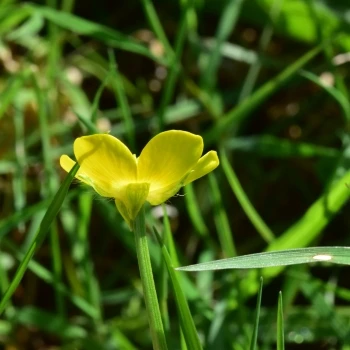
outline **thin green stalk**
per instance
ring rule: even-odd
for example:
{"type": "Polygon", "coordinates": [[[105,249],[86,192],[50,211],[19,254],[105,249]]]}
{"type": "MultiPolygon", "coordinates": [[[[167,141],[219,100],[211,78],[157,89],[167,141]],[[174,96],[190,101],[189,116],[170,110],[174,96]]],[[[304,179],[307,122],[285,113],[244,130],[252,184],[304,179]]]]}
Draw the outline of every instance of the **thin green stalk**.
{"type": "Polygon", "coordinates": [[[141,279],[146,307],[150,328],[153,346],[155,350],[160,350],[167,349],[167,345],[163,325],[157,296],[155,286],[149,252],[146,233],[146,228],[144,208],[142,208],[136,218],[133,226],[133,230],[135,234],[135,244],[141,279]]]}

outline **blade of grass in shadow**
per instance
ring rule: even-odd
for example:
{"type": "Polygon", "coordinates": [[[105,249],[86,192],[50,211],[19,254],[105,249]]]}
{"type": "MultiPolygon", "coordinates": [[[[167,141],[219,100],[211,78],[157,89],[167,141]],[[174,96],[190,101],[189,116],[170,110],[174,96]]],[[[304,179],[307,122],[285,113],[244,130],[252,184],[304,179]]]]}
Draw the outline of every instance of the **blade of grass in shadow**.
{"type": "MultiPolygon", "coordinates": [[[[178,254],[178,250],[175,244],[171,230],[171,226],[167,212],[166,205],[162,204],[163,213],[164,217],[163,216],[164,234],[164,243],[165,243],[171,258],[173,266],[180,266],[178,254]]],[[[200,299],[202,296],[198,291],[196,287],[189,277],[186,275],[179,276],[180,283],[185,294],[188,299],[200,299]]]]}
{"type": "Polygon", "coordinates": [[[16,96],[26,80],[29,77],[30,73],[29,71],[25,71],[15,75],[7,80],[2,92],[0,95],[1,104],[0,105],[0,120],[7,109],[9,105],[13,100],[16,96]]]}
{"type": "Polygon", "coordinates": [[[74,112],[78,118],[87,129],[89,134],[94,134],[99,133],[99,131],[93,122],[86,117],[82,115],[76,111],[74,111],[74,112]]]}
{"type": "Polygon", "coordinates": [[[102,82],[97,91],[94,97],[92,105],[91,120],[91,122],[95,125],[97,121],[98,112],[99,104],[102,94],[106,86],[109,81],[111,76],[110,73],[108,73],[102,82]]]}
{"type": "Polygon", "coordinates": [[[5,34],[9,34],[16,30],[31,14],[27,8],[10,4],[10,1],[6,1],[2,0],[0,3],[0,17],[1,19],[0,34],[3,38],[5,34]]]}
{"type": "MultiPolygon", "coordinates": [[[[25,222],[31,218],[36,214],[45,208],[49,205],[50,201],[49,199],[46,199],[33,205],[27,207],[20,211],[19,211],[4,219],[0,220],[0,240],[2,239],[13,229],[21,222],[25,222]]],[[[68,195],[69,199],[77,195],[79,191],[73,190],[68,195]]]]}
{"type": "Polygon", "coordinates": [[[225,256],[229,257],[236,256],[236,250],[232,232],[230,226],[227,214],[224,207],[222,202],[222,198],[217,180],[214,173],[209,173],[208,176],[210,187],[211,198],[214,212],[214,219],[222,251],[224,252],[225,256]]]}
{"type": "MultiPolygon", "coordinates": [[[[347,87],[345,82],[343,76],[337,68],[334,58],[337,54],[337,50],[334,46],[336,45],[329,45],[324,47],[324,55],[328,65],[327,69],[328,68],[335,79],[335,89],[339,95],[341,95],[347,102],[349,99],[349,95],[347,87]]],[[[317,29],[318,41],[321,42],[327,39],[328,35],[324,29],[324,22],[321,13],[317,9],[317,4],[315,0],[312,0],[305,4],[309,7],[311,16],[312,16],[317,29]]],[[[349,123],[350,119],[350,113],[344,113],[345,120],[349,123]]]]}
{"type": "Polygon", "coordinates": [[[189,308],[187,302],[186,298],[181,288],[177,275],[174,270],[172,258],[170,256],[167,249],[162,240],[158,232],[154,228],[153,231],[155,235],[161,248],[164,261],[167,267],[168,271],[175,295],[175,299],[179,315],[181,327],[188,349],[195,350],[201,350],[202,348],[195,325],[189,308]]]}
{"type": "Polygon", "coordinates": [[[217,72],[220,64],[221,58],[221,51],[223,43],[226,41],[233,31],[240,13],[241,7],[244,1],[245,0],[228,0],[222,10],[222,14],[219,22],[217,31],[215,35],[216,38],[214,46],[210,51],[210,53],[206,60],[205,64],[203,65],[200,86],[209,93],[212,93],[215,89],[217,77],[217,72]]]}
{"type": "Polygon", "coordinates": [[[118,68],[113,51],[109,50],[108,52],[110,68],[111,80],[110,80],[114,91],[117,102],[121,109],[125,127],[126,131],[126,134],[130,149],[134,151],[136,150],[135,137],[135,127],[130,108],[125,91],[121,77],[118,68]]]}
{"type": "MultiPolygon", "coordinates": [[[[58,282],[54,287],[59,289],[72,303],[84,313],[93,319],[98,319],[98,312],[92,305],[88,304],[86,300],[77,295],[76,295],[63,284],[58,282]]],[[[28,270],[29,270],[38,277],[50,285],[54,285],[54,276],[50,271],[33,259],[28,263],[28,270]]],[[[2,243],[7,250],[11,252],[11,253],[17,260],[22,261],[25,255],[15,244],[6,238],[2,240],[2,243]]]]}
{"type": "Polygon", "coordinates": [[[332,86],[329,86],[322,82],[319,77],[311,72],[304,70],[300,72],[300,75],[309,80],[313,82],[319,86],[332,96],[338,103],[340,106],[343,112],[345,120],[346,120],[350,121],[350,104],[347,98],[341,91],[336,88],[332,86]]]}
{"type": "MultiPolygon", "coordinates": [[[[173,97],[174,92],[178,75],[181,68],[180,64],[184,46],[185,42],[187,38],[187,16],[191,8],[190,5],[193,2],[189,1],[186,1],[186,6],[182,6],[181,16],[178,27],[176,36],[174,54],[169,54],[171,58],[170,59],[169,69],[163,90],[157,114],[158,118],[158,132],[163,131],[165,123],[165,112],[173,97]]],[[[148,0],[143,2],[149,2],[148,0]]]]}
{"type": "Polygon", "coordinates": [[[326,300],[325,299],[326,287],[322,280],[322,284],[319,283],[310,278],[308,280],[303,282],[300,284],[302,293],[309,300],[312,305],[314,310],[317,310],[319,321],[325,320],[329,321],[329,327],[334,331],[336,336],[341,340],[345,340],[349,341],[349,329],[348,325],[347,318],[339,314],[335,309],[335,305],[326,300]]]}
{"type": "Polygon", "coordinates": [[[152,2],[152,0],[141,0],[142,5],[147,18],[149,23],[155,34],[165,49],[168,55],[173,56],[173,50],[167,38],[156,11],[154,6],[152,2]]]}
{"type": "MultiPolygon", "coordinates": [[[[326,226],[327,226],[334,216],[350,198],[350,191],[347,186],[350,182],[350,172],[347,172],[340,180],[324,192],[309,208],[304,215],[280,236],[269,245],[266,250],[271,251],[300,247],[305,247],[315,240],[326,226]]],[[[280,269],[270,269],[263,272],[264,277],[273,277],[279,273],[280,269]]]]}
{"type": "Polygon", "coordinates": [[[243,189],[235,173],[228,160],[225,150],[221,147],[220,154],[221,164],[227,179],[233,192],[238,200],[242,208],[253,225],[264,240],[269,243],[275,239],[275,237],[273,233],[266,224],[260,216],[250,201],[243,189]]]}
{"type": "Polygon", "coordinates": [[[338,157],[342,154],[338,149],[334,148],[321,146],[303,142],[295,142],[270,135],[263,135],[259,136],[249,136],[230,138],[225,144],[226,148],[230,150],[246,152],[251,152],[260,156],[267,157],[280,158],[284,159],[288,157],[299,157],[303,158],[314,157],[322,157],[333,158],[338,157]]]}
{"type": "Polygon", "coordinates": [[[301,248],[285,250],[266,252],[251,254],[213,261],[178,268],[175,270],[188,271],[202,271],[228,269],[247,269],[271,267],[276,267],[307,263],[324,262],[328,262],[345,265],[350,265],[350,247],[315,247],[311,248],[301,248]]]}
{"type": "MultiPolygon", "coordinates": [[[[57,172],[55,173],[53,159],[49,128],[49,116],[51,116],[51,122],[58,114],[56,101],[50,101],[50,97],[39,83],[34,74],[32,78],[38,109],[39,125],[44,167],[44,181],[41,182],[41,193],[43,197],[52,197],[57,190],[59,183],[57,172]]],[[[51,224],[49,235],[50,243],[50,254],[52,267],[55,278],[55,282],[62,282],[62,257],[57,226],[55,220],[51,224]]],[[[56,93],[55,84],[56,79],[57,63],[59,59],[60,51],[59,46],[54,45],[53,49],[55,52],[51,58],[48,58],[53,61],[49,63],[51,75],[50,77],[51,91],[56,93]]],[[[55,295],[57,310],[58,314],[63,317],[66,311],[65,299],[61,293],[55,287],[55,295]]],[[[53,24],[49,34],[53,36],[56,39],[56,29],[53,24]]]]}
{"type": "Polygon", "coordinates": [[[255,319],[252,337],[250,345],[250,350],[256,350],[257,348],[257,338],[258,334],[259,322],[260,312],[262,295],[263,281],[263,277],[261,277],[260,280],[260,286],[257,299],[256,310],[255,319]]]}
{"type": "Polygon", "coordinates": [[[42,243],[45,238],[48,231],[58,212],[59,211],[68,191],[70,185],[75,175],[79,168],[78,162],[75,165],[67,175],[65,179],[51,202],[41,223],[40,227],[34,240],[24,256],[22,261],[17,269],[9,287],[5,293],[2,297],[0,304],[0,315],[4,310],[7,303],[18,286],[24,274],[27,269],[29,263],[35,253],[42,243]]]}
{"type": "Polygon", "coordinates": [[[261,104],[265,100],[273,93],[276,91],[301,69],[305,65],[309,62],[319,53],[323,46],[320,45],[307,52],[306,54],[290,65],[278,75],[263,85],[250,96],[243,101],[237,106],[233,108],[220,118],[216,125],[209,130],[204,136],[205,144],[208,146],[215,142],[220,136],[222,134],[228,130],[230,130],[233,124],[238,123],[261,104]]]}
{"type": "Polygon", "coordinates": [[[279,292],[278,304],[277,317],[277,350],[284,350],[284,328],[283,311],[282,292],[279,292]]]}
{"type": "Polygon", "coordinates": [[[17,311],[16,316],[16,323],[23,326],[28,327],[33,327],[46,333],[52,334],[59,338],[63,340],[69,341],[73,341],[76,339],[82,339],[88,336],[88,331],[80,325],[76,325],[70,322],[67,318],[58,316],[58,315],[51,311],[44,310],[35,306],[24,306],[17,311]],[[54,318],[55,322],[51,322],[54,318]]]}
{"type": "Polygon", "coordinates": [[[33,12],[39,14],[48,20],[65,29],[73,32],[77,34],[85,35],[99,40],[112,47],[146,56],[157,62],[165,64],[164,60],[152,54],[148,48],[138,43],[136,40],[110,28],[79,17],[69,13],[57,10],[42,6],[38,6],[26,4],[25,6],[32,10],[33,12]]]}
{"type": "Polygon", "coordinates": [[[102,321],[102,313],[100,297],[100,288],[96,277],[94,273],[93,264],[91,260],[91,254],[88,235],[91,219],[93,194],[89,192],[85,192],[80,195],[78,199],[79,207],[78,221],[72,249],[72,256],[76,263],[75,267],[77,275],[81,278],[84,286],[85,296],[89,304],[93,305],[98,314],[94,321],[102,321]]]}
{"type": "MultiPolygon", "coordinates": [[[[270,14],[270,20],[264,28],[262,32],[261,37],[259,41],[259,52],[261,53],[265,51],[271,39],[273,32],[273,25],[272,25],[278,16],[280,12],[282,4],[284,0],[274,0],[271,7],[270,14]]],[[[250,67],[243,85],[239,96],[238,101],[241,102],[251,94],[253,90],[257,80],[262,64],[261,60],[256,60],[250,67]]]]}
{"type": "MultiPolygon", "coordinates": [[[[13,189],[14,199],[14,204],[15,212],[23,209],[26,205],[26,186],[27,188],[26,174],[27,154],[25,146],[25,133],[24,112],[23,107],[21,102],[17,101],[13,119],[14,123],[15,131],[15,142],[16,166],[16,170],[13,175],[12,185],[13,189]]],[[[24,226],[20,222],[18,228],[21,233],[24,233],[24,226]]]]}
{"type": "Polygon", "coordinates": [[[191,184],[186,185],[184,191],[185,189],[185,195],[184,197],[186,205],[187,212],[190,218],[191,222],[195,229],[195,230],[201,237],[209,246],[213,246],[214,243],[212,239],[209,234],[209,231],[206,225],[202,214],[199,205],[198,200],[195,195],[194,188],[192,182],[191,184]]]}

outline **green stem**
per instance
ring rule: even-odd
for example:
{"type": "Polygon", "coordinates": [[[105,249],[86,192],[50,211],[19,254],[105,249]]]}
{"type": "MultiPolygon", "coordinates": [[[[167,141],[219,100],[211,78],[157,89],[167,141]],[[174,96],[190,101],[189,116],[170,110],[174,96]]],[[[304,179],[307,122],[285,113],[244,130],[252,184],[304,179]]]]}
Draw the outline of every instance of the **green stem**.
{"type": "Polygon", "coordinates": [[[144,296],[149,322],[153,346],[154,350],[165,350],[167,347],[163,325],[157,296],[154,282],[147,240],[144,208],[142,207],[138,215],[135,220],[133,227],[133,230],[135,234],[135,242],[140,273],[144,296]]]}

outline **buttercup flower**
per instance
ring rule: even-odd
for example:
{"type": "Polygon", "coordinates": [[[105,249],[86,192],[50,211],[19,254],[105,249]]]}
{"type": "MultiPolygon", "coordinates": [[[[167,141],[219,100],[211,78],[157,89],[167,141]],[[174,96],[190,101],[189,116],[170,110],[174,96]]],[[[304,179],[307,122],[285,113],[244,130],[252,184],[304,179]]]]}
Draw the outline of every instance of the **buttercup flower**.
{"type": "MultiPolygon", "coordinates": [[[[114,198],[117,208],[130,227],[137,215],[143,204],[147,201],[152,205],[159,205],[177,193],[181,187],[205,175],[215,169],[219,164],[216,151],[211,151],[202,156],[203,148],[203,140],[200,136],[184,131],[173,130],[160,133],[151,139],[142,151],[138,158],[118,139],[108,134],[98,134],[77,138],[74,143],[74,154],[80,167],[75,177],[93,188],[100,196],[114,198]]],[[[61,166],[65,171],[69,172],[76,162],[66,155],[62,155],[60,159],[61,166]]]]}

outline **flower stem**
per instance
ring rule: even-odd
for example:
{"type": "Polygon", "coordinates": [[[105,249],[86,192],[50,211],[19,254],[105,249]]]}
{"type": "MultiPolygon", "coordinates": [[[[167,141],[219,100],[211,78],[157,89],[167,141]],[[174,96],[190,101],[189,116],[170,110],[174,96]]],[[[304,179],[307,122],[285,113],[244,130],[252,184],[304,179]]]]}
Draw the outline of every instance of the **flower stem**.
{"type": "Polygon", "coordinates": [[[146,308],[148,316],[152,340],[154,350],[166,350],[167,348],[166,340],[156,292],[153,276],[149,252],[146,234],[146,229],[144,208],[142,207],[137,216],[133,225],[133,229],[135,234],[135,241],[138,261],[146,308]]]}

